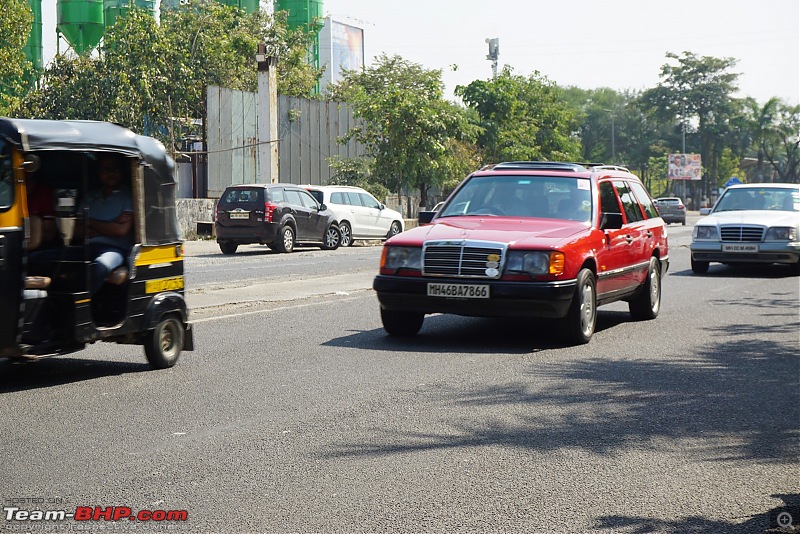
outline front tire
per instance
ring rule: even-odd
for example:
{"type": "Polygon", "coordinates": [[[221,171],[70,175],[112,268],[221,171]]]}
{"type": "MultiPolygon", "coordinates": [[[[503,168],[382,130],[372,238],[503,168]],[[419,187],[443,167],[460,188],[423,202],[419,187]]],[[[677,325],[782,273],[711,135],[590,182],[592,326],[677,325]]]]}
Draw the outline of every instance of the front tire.
{"type": "Polygon", "coordinates": [[[283,253],[292,253],[294,249],[295,239],[294,229],[290,226],[286,225],[281,230],[276,243],[276,250],[283,253]]]}
{"type": "Polygon", "coordinates": [[[223,254],[230,255],[235,254],[238,248],[238,244],[230,241],[220,241],[218,244],[223,254]]]}
{"type": "Polygon", "coordinates": [[[579,272],[575,291],[564,325],[564,335],[567,341],[576,344],[585,344],[589,342],[595,331],[597,314],[596,285],[594,274],[590,269],[584,268],[579,272]]]}
{"type": "Polygon", "coordinates": [[[184,346],[185,334],[184,328],[181,320],[175,314],[164,316],[152,331],[148,332],[144,345],[145,353],[147,359],[151,366],[156,369],[165,369],[175,365],[184,346]]]}
{"type": "Polygon", "coordinates": [[[385,330],[390,336],[409,337],[416,335],[421,328],[424,320],[424,314],[422,313],[382,309],[380,309],[382,323],[385,330]]]}
{"type": "Polygon", "coordinates": [[[353,239],[351,226],[346,222],[341,223],[339,228],[341,233],[341,247],[350,247],[353,243],[353,239]]]}
{"type": "Polygon", "coordinates": [[[629,310],[633,318],[637,320],[651,320],[657,317],[660,310],[661,300],[661,283],[660,266],[657,257],[651,257],[648,269],[647,277],[641,288],[640,292],[635,299],[629,302],[629,310]]]}
{"type": "Polygon", "coordinates": [[[320,249],[327,250],[336,250],[340,246],[341,240],[341,232],[339,227],[332,225],[328,227],[323,238],[323,244],[320,249]]]}
{"type": "Polygon", "coordinates": [[[705,261],[701,261],[695,260],[693,256],[691,262],[691,267],[692,271],[696,274],[704,274],[708,272],[709,268],[709,262],[705,261]]]}

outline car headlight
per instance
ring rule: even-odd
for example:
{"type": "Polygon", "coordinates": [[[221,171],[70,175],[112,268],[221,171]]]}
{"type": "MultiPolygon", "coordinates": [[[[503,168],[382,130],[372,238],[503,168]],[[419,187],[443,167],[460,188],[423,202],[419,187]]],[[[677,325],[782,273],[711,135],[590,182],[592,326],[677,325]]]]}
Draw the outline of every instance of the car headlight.
{"type": "Polygon", "coordinates": [[[511,274],[527,274],[532,276],[550,274],[562,274],[564,269],[565,259],[564,254],[560,252],[510,251],[507,257],[505,272],[511,274]]]}
{"type": "Polygon", "coordinates": [[[718,240],[719,238],[718,230],[716,226],[695,226],[693,233],[693,239],[702,240],[718,240]]]}
{"type": "Polygon", "coordinates": [[[381,264],[381,268],[396,271],[402,269],[406,269],[421,270],[421,259],[422,249],[418,247],[410,247],[384,246],[381,264]]]}
{"type": "Polygon", "coordinates": [[[772,227],[767,230],[765,237],[765,241],[797,241],[797,229],[794,227],[772,227]]]}

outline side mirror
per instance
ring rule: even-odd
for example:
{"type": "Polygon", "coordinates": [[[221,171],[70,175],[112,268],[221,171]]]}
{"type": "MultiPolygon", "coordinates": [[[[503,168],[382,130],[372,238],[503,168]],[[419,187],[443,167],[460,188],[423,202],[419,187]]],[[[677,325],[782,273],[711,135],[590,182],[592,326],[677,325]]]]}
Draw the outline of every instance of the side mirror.
{"type": "Polygon", "coordinates": [[[420,225],[425,224],[429,224],[437,212],[435,211],[418,211],[418,221],[420,225]]]}
{"type": "Polygon", "coordinates": [[[326,204],[322,203],[320,203],[318,209],[318,211],[324,211],[328,209],[326,204]]]}
{"type": "Polygon", "coordinates": [[[622,228],[623,224],[623,219],[621,213],[617,213],[603,212],[601,215],[600,228],[601,230],[614,229],[618,229],[622,228]]]}
{"type": "Polygon", "coordinates": [[[709,215],[711,212],[712,208],[704,207],[705,208],[700,208],[699,213],[701,215],[706,216],[704,215],[709,215]]]}
{"type": "Polygon", "coordinates": [[[379,210],[383,210],[387,207],[385,205],[381,203],[378,208],[379,210]]]}

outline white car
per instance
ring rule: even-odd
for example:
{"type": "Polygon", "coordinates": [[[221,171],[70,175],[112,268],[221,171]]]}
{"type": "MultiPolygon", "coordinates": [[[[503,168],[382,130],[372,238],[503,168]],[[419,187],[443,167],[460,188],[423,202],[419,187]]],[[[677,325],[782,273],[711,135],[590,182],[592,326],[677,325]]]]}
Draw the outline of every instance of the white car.
{"type": "Polygon", "coordinates": [[[693,231],[691,246],[691,264],[693,272],[700,274],[708,272],[710,261],[728,264],[761,263],[766,264],[777,263],[794,265],[800,273],[800,185],[785,183],[769,184],[748,184],[734,185],[727,188],[711,210],[703,209],[700,214],[707,215],[698,221],[693,231]]]}
{"type": "Polygon", "coordinates": [[[349,246],[357,239],[386,239],[402,232],[404,228],[403,218],[401,213],[388,208],[369,193],[362,188],[350,186],[302,186],[310,192],[320,203],[324,204],[333,211],[338,222],[341,233],[341,246],[349,246]]]}

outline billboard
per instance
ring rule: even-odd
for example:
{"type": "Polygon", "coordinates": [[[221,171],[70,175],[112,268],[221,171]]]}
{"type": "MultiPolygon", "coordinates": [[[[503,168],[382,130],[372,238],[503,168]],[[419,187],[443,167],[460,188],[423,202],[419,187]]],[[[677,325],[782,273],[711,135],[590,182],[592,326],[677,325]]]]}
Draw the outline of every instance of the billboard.
{"type": "Polygon", "coordinates": [[[668,174],[667,178],[671,180],[701,180],[702,173],[701,162],[701,154],[668,154],[668,174]]]}
{"type": "Polygon", "coordinates": [[[341,80],[342,69],[354,70],[364,68],[364,33],[363,29],[335,21],[328,16],[319,35],[320,47],[320,65],[326,67],[322,80],[322,88],[331,83],[336,83],[341,80]]]}

